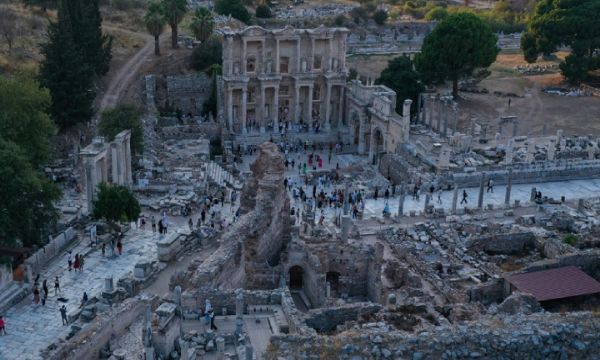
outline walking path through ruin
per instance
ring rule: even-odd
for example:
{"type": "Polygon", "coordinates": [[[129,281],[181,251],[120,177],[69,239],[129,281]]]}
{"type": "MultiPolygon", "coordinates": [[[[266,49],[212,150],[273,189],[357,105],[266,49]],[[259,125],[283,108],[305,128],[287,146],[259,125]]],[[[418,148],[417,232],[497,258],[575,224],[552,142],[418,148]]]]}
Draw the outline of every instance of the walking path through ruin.
{"type": "MultiPolygon", "coordinates": [[[[32,302],[32,295],[27,296],[24,300],[10,309],[4,316],[8,336],[0,336],[0,359],[36,360],[41,358],[40,352],[60,337],[64,337],[71,331],[71,326],[63,326],[59,309],[63,303],[56,300],[59,296],[68,299],[66,306],[69,314],[79,308],[84,290],[88,295],[89,299],[100,295],[104,287],[104,279],[112,275],[115,287],[117,280],[133,270],[136,263],[142,260],[151,262],[157,260],[156,243],[159,235],[148,226],[145,230],[137,229],[132,229],[127,233],[123,243],[123,255],[112,257],[110,247],[106,248],[106,257],[102,257],[99,248],[89,252],[89,239],[83,239],[76,246],[72,248],[73,256],[77,253],[87,253],[83,272],[68,271],[66,255],[59,257],[52,262],[40,276],[40,285],[46,278],[48,281],[49,295],[45,306],[32,302]],[[61,291],[58,296],[54,295],[54,277],[59,276],[61,291]]],[[[169,231],[178,231],[175,227],[169,231]]]]}

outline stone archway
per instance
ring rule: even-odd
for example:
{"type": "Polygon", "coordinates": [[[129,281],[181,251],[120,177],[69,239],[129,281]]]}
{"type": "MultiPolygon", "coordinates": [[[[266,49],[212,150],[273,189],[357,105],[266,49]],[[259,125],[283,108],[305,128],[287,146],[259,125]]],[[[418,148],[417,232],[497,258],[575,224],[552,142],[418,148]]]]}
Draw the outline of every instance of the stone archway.
{"type": "Polygon", "coordinates": [[[338,272],[334,271],[330,271],[326,273],[326,282],[329,283],[329,286],[331,293],[330,295],[333,297],[338,297],[339,295],[340,286],[340,282],[339,282],[341,274],[338,272]]]}
{"type": "Polygon", "coordinates": [[[289,270],[289,286],[290,290],[300,290],[303,288],[304,282],[304,272],[303,268],[297,265],[296,266],[292,266],[289,270]]]}
{"type": "Polygon", "coordinates": [[[370,145],[370,152],[372,156],[372,164],[377,165],[382,155],[385,153],[384,138],[382,131],[378,128],[376,128],[372,130],[373,132],[371,138],[372,143],[370,145]]]}

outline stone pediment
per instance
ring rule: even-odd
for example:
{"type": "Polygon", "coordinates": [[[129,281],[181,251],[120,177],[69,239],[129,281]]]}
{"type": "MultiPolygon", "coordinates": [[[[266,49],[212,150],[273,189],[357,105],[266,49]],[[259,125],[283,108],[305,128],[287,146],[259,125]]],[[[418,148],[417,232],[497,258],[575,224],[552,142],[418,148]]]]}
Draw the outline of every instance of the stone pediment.
{"type": "Polygon", "coordinates": [[[267,30],[259,26],[249,26],[242,31],[241,34],[245,36],[263,36],[267,34],[267,30]]]}
{"type": "Polygon", "coordinates": [[[296,33],[296,32],[295,28],[289,25],[286,25],[283,29],[274,31],[272,32],[278,35],[295,35],[296,33]]]}

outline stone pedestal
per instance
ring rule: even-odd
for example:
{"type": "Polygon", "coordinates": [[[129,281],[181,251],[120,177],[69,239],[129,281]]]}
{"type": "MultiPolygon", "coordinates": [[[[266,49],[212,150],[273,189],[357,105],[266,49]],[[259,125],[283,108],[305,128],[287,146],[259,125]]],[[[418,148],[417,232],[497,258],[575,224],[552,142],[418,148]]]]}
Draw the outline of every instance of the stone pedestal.
{"type": "Polygon", "coordinates": [[[341,226],[341,237],[343,241],[347,241],[352,223],[351,217],[347,215],[343,215],[342,217],[341,226]]]}
{"type": "Polygon", "coordinates": [[[243,316],[244,308],[244,300],[243,293],[240,291],[239,291],[235,299],[236,313],[236,317],[240,318],[243,316]]]}
{"type": "Polygon", "coordinates": [[[456,212],[458,198],[458,194],[459,190],[458,187],[456,187],[453,192],[452,203],[452,213],[455,214],[456,212]]]}
{"type": "Polygon", "coordinates": [[[505,206],[509,208],[510,202],[511,191],[512,185],[512,179],[513,171],[511,167],[508,171],[507,185],[506,189],[505,200],[505,206]]]}
{"type": "Polygon", "coordinates": [[[481,179],[480,180],[480,184],[478,200],[478,208],[481,209],[483,208],[484,187],[485,183],[485,173],[482,173],[481,179]]]}

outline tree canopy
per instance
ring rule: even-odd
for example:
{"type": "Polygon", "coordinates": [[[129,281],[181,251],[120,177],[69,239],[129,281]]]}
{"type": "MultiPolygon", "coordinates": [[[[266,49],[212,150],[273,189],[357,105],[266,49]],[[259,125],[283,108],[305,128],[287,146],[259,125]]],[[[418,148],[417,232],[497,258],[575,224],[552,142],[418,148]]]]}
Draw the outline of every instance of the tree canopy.
{"type": "Polygon", "coordinates": [[[58,21],[48,24],[48,41],[42,45],[41,52],[45,57],[41,64],[39,78],[42,85],[50,90],[52,101],[50,113],[55,122],[60,126],[64,127],[87,121],[93,116],[92,104],[95,97],[94,82],[96,77],[105,74],[108,70],[111,58],[112,38],[102,35],[101,28],[101,20],[97,0],[82,2],[78,0],[59,0],[58,9],[58,21]]]}
{"type": "Polygon", "coordinates": [[[230,15],[235,18],[245,23],[249,22],[251,17],[250,14],[243,4],[241,0],[215,0],[214,4],[215,8],[214,8],[217,13],[223,15],[230,15]]]}
{"type": "Polygon", "coordinates": [[[0,138],[0,193],[0,243],[10,246],[20,245],[29,247],[35,244],[44,244],[45,235],[48,231],[48,227],[58,219],[58,213],[53,204],[60,196],[60,190],[42,174],[33,168],[28,157],[22,149],[13,142],[0,138]]]}
{"type": "Polygon", "coordinates": [[[187,0],[162,0],[163,14],[167,22],[171,28],[172,48],[178,48],[178,43],[177,41],[178,37],[178,26],[181,21],[185,15],[187,11],[187,0]]]}
{"type": "Polygon", "coordinates": [[[105,137],[108,141],[112,141],[117,134],[124,130],[131,130],[131,150],[132,154],[141,154],[143,150],[143,131],[141,121],[142,110],[132,105],[122,104],[115,108],[107,110],[102,113],[100,122],[98,125],[98,129],[101,135],[105,137]]]}
{"type": "Polygon", "coordinates": [[[211,37],[205,42],[197,46],[193,49],[191,59],[191,63],[193,68],[199,71],[204,71],[212,75],[210,67],[215,64],[222,65],[222,45],[220,40],[215,37],[211,37]]]}
{"type": "Polygon", "coordinates": [[[381,25],[385,24],[386,21],[388,17],[388,15],[386,11],[381,9],[376,11],[375,11],[372,16],[372,17],[376,24],[381,25]]]}
{"type": "Polygon", "coordinates": [[[462,12],[449,15],[437,24],[433,31],[425,38],[420,52],[416,57],[416,68],[421,73],[423,80],[427,83],[438,83],[449,79],[453,84],[453,96],[458,97],[458,82],[460,78],[471,75],[478,68],[488,67],[494,62],[499,51],[497,45],[497,38],[486,22],[474,14],[466,12],[462,12]]]}
{"type": "Polygon", "coordinates": [[[103,218],[111,222],[129,222],[137,220],[140,214],[141,210],[139,203],[132,192],[126,187],[119,185],[113,185],[105,183],[100,183],[98,186],[98,197],[94,204],[94,209],[93,216],[97,219],[103,218]]]}
{"type": "Polygon", "coordinates": [[[212,13],[207,8],[203,7],[199,7],[195,12],[194,17],[191,24],[191,28],[195,36],[199,41],[204,42],[212,35],[214,27],[214,18],[212,13]]]}
{"type": "Polygon", "coordinates": [[[32,74],[21,73],[11,77],[6,76],[0,77],[0,124],[0,136],[6,140],[12,141],[22,149],[35,169],[40,167],[48,161],[50,153],[50,140],[55,132],[55,127],[47,112],[51,103],[51,98],[47,89],[40,88],[39,84],[34,78],[32,74]]]}
{"type": "Polygon", "coordinates": [[[415,113],[417,109],[417,100],[420,93],[424,90],[424,86],[421,81],[419,73],[414,69],[414,65],[411,59],[406,56],[401,56],[389,61],[387,68],[383,70],[380,76],[375,83],[384,85],[395,91],[397,95],[396,106],[396,113],[402,114],[403,100],[408,99],[414,100],[410,112],[415,113]]]}
{"type": "Polygon", "coordinates": [[[571,46],[571,53],[560,66],[564,76],[571,81],[578,82],[588,77],[589,71],[600,68],[600,56],[597,51],[600,46],[600,22],[597,18],[600,14],[600,0],[580,0],[574,1],[540,0],[537,4],[533,16],[529,22],[527,30],[521,38],[521,45],[527,62],[535,62],[539,54],[549,54],[556,51],[559,46],[571,46]]]}
{"type": "Polygon", "coordinates": [[[162,7],[160,3],[155,1],[150,4],[146,13],[144,17],[144,21],[147,31],[154,37],[155,43],[155,55],[160,55],[160,47],[159,36],[163,33],[166,20],[163,14],[162,7]]]}
{"type": "Polygon", "coordinates": [[[259,18],[268,18],[272,17],[272,14],[270,9],[268,5],[266,4],[262,4],[258,6],[257,7],[255,13],[256,17],[259,18]]]}

